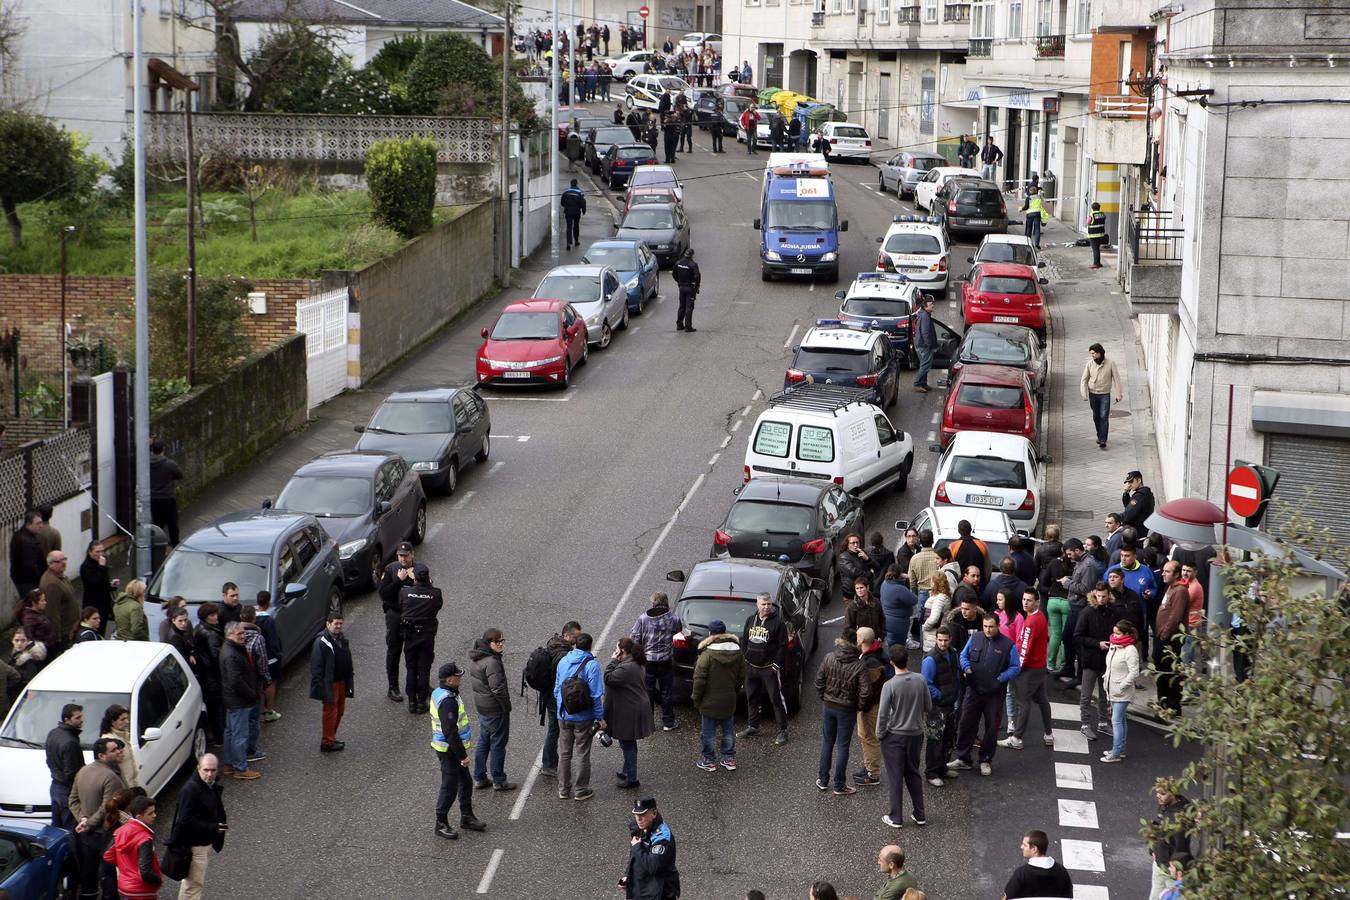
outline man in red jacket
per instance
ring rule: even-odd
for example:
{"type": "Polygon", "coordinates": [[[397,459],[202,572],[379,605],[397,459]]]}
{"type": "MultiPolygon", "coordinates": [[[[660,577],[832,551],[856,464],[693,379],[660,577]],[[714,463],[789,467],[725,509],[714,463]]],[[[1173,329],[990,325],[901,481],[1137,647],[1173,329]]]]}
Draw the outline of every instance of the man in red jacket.
{"type": "Polygon", "coordinates": [[[746,134],[747,154],[757,154],[757,148],[756,143],[759,118],[758,112],[754,106],[749,106],[742,112],[740,123],[746,134]]]}
{"type": "Polygon", "coordinates": [[[1023,738],[1030,716],[1032,703],[1039,705],[1044,732],[1043,740],[1046,746],[1053,746],[1052,715],[1045,687],[1049,633],[1048,618],[1041,609],[1039,592],[1035,589],[1026,589],[1023,594],[1023,605],[1026,617],[1020,636],[1018,647],[1021,669],[1012,686],[1016,703],[1016,715],[1010,726],[1008,738],[998,742],[999,746],[1019,750],[1023,748],[1023,738]]]}

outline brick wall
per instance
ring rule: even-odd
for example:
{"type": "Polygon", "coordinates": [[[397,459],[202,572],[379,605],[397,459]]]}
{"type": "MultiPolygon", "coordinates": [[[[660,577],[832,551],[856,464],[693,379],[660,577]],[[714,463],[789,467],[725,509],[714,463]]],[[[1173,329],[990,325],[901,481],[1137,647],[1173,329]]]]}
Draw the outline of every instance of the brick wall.
{"type": "MultiPolygon", "coordinates": [[[[26,371],[45,377],[61,373],[60,342],[60,277],[56,275],[30,275],[0,274],[0,334],[12,327],[20,329],[20,349],[26,371]]],[[[133,353],[134,303],[134,278],[111,276],[68,276],[66,287],[66,311],[74,339],[86,334],[93,340],[102,340],[128,357],[133,353]]],[[[295,332],[295,304],[311,294],[311,282],[303,279],[263,279],[254,282],[256,290],[268,293],[267,314],[261,315],[246,314],[244,322],[252,353],[266,348],[295,332]]]]}

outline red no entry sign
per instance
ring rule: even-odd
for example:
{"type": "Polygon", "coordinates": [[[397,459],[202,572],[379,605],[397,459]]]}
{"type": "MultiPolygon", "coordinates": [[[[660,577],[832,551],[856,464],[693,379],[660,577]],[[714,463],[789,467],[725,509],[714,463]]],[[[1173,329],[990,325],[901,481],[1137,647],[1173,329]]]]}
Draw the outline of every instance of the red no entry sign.
{"type": "Polygon", "coordinates": [[[1256,515],[1264,499],[1262,482],[1257,472],[1250,466],[1240,465],[1234,467],[1229,474],[1227,484],[1227,503],[1238,516],[1245,518],[1256,515]]]}
{"type": "Polygon", "coordinates": [[[638,13],[641,18],[644,19],[648,18],[650,14],[650,10],[648,6],[644,5],[639,8],[638,13]]]}

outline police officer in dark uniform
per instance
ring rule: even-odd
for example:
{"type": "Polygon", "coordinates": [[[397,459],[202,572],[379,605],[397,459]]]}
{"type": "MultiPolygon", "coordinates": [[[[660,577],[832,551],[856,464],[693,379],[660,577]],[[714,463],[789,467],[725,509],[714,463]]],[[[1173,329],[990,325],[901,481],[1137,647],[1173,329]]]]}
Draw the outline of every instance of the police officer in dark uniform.
{"type": "Polygon", "coordinates": [[[396,560],[388,565],[384,570],[378,589],[385,618],[386,632],[386,670],[388,682],[387,698],[395,702],[403,702],[404,698],[399,689],[399,666],[403,651],[403,639],[401,625],[402,613],[400,599],[400,589],[406,584],[412,584],[414,579],[414,550],[412,544],[406,541],[396,545],[396,560]]]}
{"type": "Polygon", "coordinates": [[[681,259],[675,263],[672,272],[673,278],[679,286],[679,305],[677,315],[677,331],[696,332],[692,320],[696,297],[701,285],[701,274],[698,266],[694,259],[694,252],[692,248],[688,248],[681,259]]]}
{"type": "Polygon", "coordinates": [[[678,149],[683,152],[692,152],[693,148],[692,136],[693,130],[693,108],[688,104],[686,96],[681,94],[677,102],[677,115],[681,126],[678,149]]]}
{"type": "Polygon", "coordinates": [[[571,179],[570,186],[563,192],[559,202],[565,220],[566,246],[569,251],[575,243],[579,246],[579,225],[581,216],[586,213],[586,201],[584,193],[579,187],[577,179],[571,179]]]}
{"type": "Polygon", "coordinates": [[[443,606],[443,597],[440,589],[432,586],[429,570],[422,564],[415,567],[414,584],[403,586],[400,591],[401,618],[406,668],[406,689],[410,714],[419,715],[426,711],[430,688],[430,669],[433,657],[438,615],[443,606]]]}
{"type": "Polygon", "coordinates": [[[633,900],[663,900],[680,897],[680,881],[676,863],[676,845],[669,826],[663,820],[652,797],[646,797],[637,801],[632,810],[635,822],[630,825],[630,854],[626,874],[622,880],[626,898],[633,900]]]}
{"type": "Polygon", "coordinates": [[[668,111],[662,114],[662,125],[664,148],[664,162],[669,165],[675,163],[677,150],[680,139],[682,125],[676,112],[668,111]]]}
{"type": "Polygon", "coordinates": [[[645,118],[639,109],[635,107],[626,115],[625,123],[631,132],[635,142],[643,142],[643,130],[645,122],[645,118]]]}
{"type": "Polygon", "coordinates": [[[713,153],[720,153],[724,152],[722,143],[724,135],[723,130],[725,126],[724,116],[725,110],[725,99],[719,95],[714,100],[710,131],[713,153]]]}
{"type": "Polygon", "coordinates": [[[1097,269],[1102,267],[1100,256],[1102,246],[1107,242],[1106,223],[1106,215],[1101,211],[1099,202],[1093,202],[1087,226],[1087,238],[1092,249],[1093,261],[1091,268],[1097,269]]]}

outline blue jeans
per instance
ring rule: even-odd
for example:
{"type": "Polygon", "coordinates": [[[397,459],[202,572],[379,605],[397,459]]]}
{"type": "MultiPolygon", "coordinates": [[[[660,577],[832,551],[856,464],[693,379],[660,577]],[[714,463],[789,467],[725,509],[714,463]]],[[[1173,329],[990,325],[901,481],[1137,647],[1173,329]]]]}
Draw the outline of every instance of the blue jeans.
{"type": "Polygon", "coordinates": [[[559,727],[558,718],[553,703],[552,695],[545,698],[546,727],[546,738],[542,753],[541,768],[557,770],[559,761],[558,755],[559,727]]]}
{"type": "Polygon", "coordinates": [[[702,717],[702,732],[701,736],[703,761],[709,763],[716,763],[719,757],[718,752],[719,748],[716,742],[717,728],[721,726],[722,732],[720,747],[721,760],[728,761],[735,759],[735,724],[733,715],[724,719],[718,719],[706,716],[702,717]]]}
{"type": "Polygon", "coordinates": [[[1024,232],[1027,237],[1034,242],[1034,244],[1039,250],[1041,243],[1042,221],[1040,213],[1030,213],[1025,217],[1024,224],[1024,232]]]}
{"type": "Polygon", "coordinates": [[[897,645],[906,646],[909,638],[912,619],[908,617],[890,617],[886,619],[887,629],[886,639],[888,648],[897,645]]]}
{"type": "Polygon", "coordinates": [[[222,749],[225,763],[240,771],[248,770],[247,753],[247,746],[250,716],[252,712],[252,706],[242,708],[225,710],[225,731],[222,749]]]}
{"type": "Polygon", "coordinates": [[[258,743],[260,734],[262,703],[260,702],[249,710],[246,752],[248,756],[256,755],[259,751],[258,743]]]}
{"type": "Polygon", "coordinates": [[[1113,739],[1111,752],[1118,756],[1124,754],[1126,747],[1127,719],[1128,701],[1112,701],[1112,719],[1113,739]]]}
{"type": "Polygon", "coordinates": [[[834,769],[833,786],[835,790],[843,790],[846,782],[847,767],[851,742],[855,731],[857,716],[856,711],[836,709],[827,705],[823,710],[823,722],[819,772],[819,781],[823,784],[829,782],[831,763],[833,757],[834,769]]]}
{"type": "Polygon", "coordinates": [[[927,347],[915,347],[919,358],[919,368],[913,384],[917,387],[928,387],[927,379],[932,366],[935,348],[927,347]]]}
{"type": "Polygon", "coordinates": [[[510,715],[494,715],[478,714],[479,733],[474,752],[473,775],[475,780],[480,782],[486,779],[490,762],[492,781],[497,784],[505,784],[504,759],[509,735],[510,715]]]}
{"type": "Polygon", "coordinates": [[[1089,393],[1089,401],[1096,430],[1098,444],[1106,443],[1108,439],[1109,423],[1109,416],[1111,401],[1111,393],[1089,393]]]}
{"type": "Polygon", "coordinates": [[[631,782],[638,782],[637,765],[638,746],[636,740],[622,740],[618,741],[623,756],[622,771],[626,779],[631,782]]]}

